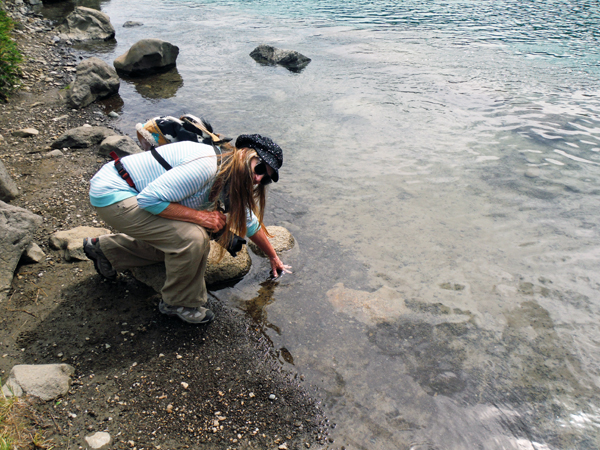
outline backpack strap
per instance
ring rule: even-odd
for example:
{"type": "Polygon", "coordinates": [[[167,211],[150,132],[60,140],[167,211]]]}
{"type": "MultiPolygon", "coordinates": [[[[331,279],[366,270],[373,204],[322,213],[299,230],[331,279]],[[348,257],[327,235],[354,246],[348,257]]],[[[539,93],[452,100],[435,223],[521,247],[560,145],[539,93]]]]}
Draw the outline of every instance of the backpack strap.
{"type": "Polygon", "coordinates": [[[118,156],[115,151],[110,152],[110,156],[114,161],[114,165],[122,179],[126,181],[128,185],[134,189],[139,192],[129,174],[124,167],[118,156]]]}
{"type": "Polygon", "coordinates": [[[172,167],[157,151],[155,147],[151,147],[150,152],[151,150],[152,155],[160,164],[163,168],[168,171],[168,170],[172,169],[172,167]]]}

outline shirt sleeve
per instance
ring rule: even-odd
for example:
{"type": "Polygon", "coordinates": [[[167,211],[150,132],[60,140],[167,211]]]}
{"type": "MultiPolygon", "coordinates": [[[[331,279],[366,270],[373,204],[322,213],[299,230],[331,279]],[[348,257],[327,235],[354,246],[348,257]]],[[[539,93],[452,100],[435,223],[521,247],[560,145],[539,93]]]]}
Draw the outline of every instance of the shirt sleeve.
{"type": "Polygon", "coordinates": [[[247,215],[246,223],[247,229],[246,236],[248,237],[252,237],[260,228],[260,224],[257,217],[256,216],[251,210],[247,215]]]}
{"type": "Polygon", "coordinates": [[[166,172],[147,185],[137,196],[138,206],[153,214],[159,214],[167,208],[169,204],[174,202],[179,203],[183,202],[189,207],[198,209],[206,202],[210,186],[214,180],[217,168],[215,158],[200,158],[181,164],[166,172]]]}

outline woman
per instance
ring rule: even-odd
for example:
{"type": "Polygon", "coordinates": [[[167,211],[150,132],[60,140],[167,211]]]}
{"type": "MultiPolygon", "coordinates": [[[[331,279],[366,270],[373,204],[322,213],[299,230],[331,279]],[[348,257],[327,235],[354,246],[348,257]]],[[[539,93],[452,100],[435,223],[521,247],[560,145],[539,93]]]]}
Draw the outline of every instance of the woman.
{"type": "Polygon", "coordinates": [[[164,261],[166,268],[166,277],[159,309],[162,313],[176,316],[189,323],[208,323],[214,319],[214,313],[205,307],[207,296],[204,277],[210,245],[208,232],[224,231],[218,242],[227,245],[234,233],[250,238],[269,258],[274,277],[289,271],[290,267],[282,263],[268,240],[263,221],[267,184],[278,181],[278,171],[283,162],[282,149],[269,138],[255,134],[238,136],[234,148],[221,154],[215,151],[218,147],[187,141],[164,145],[155,150],[128,156],[119,161],[107,163],[91,180],[90,199],[98,214],[108,225],[123,233],[84,239],[84,250],[100,274],[110,279],[116,278],[117,271],[164,261]],[[120,161],[124,170],[117,170],[120,161]]]}

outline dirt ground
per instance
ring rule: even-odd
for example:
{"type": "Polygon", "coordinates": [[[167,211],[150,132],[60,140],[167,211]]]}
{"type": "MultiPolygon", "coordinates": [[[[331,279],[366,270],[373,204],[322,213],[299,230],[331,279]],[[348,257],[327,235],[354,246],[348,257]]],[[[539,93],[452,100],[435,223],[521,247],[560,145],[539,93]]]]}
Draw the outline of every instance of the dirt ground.
{"type": "Polygon", "coordinates": [[[87,448],[83,438],[99,430],[111,433],[114,449],[135,449],[318,448],[331,445],[326,434],[330,426],[309,386],[304,385],[301,374],[284,372],[274,358],[269,342],[249,316],[220,304],[213,296],[208,301],[217,318],[209,326],[192,326],[157,312],[158,294],[126,274],[113,283],[105,280],[95,273],[92,262],[66,262],[47,244],[52,233],[81,226],[102,226],[88,202],[88,181],[107,160],[97,156],[97,148],[63,150],[63,157],[48,157],[51,142],[65,130],[86,124],[111,127],[111,120],[97,103],[79,111],[65,107],[60,92],[69,83],[80,57],[66,45],[53,43],[52,24],[31,15],[14,35],[25,58],[23,66],[23,87],[7,104],[0,104],[0,158],[20,188],[20,196],[11,203],[44,217],[34,239],[47,255],[42,263],[18,266],[8,298],[0,304],[0,373],[4,382],[14,364],[68,363],[76,369],[71,390],[64,398],[36,404],[39,420],[50,446],[59,449],[87,448]],[[39,135],[27,138],[14,137],[11,132],[24,128],[37,128],[39,135]]]}

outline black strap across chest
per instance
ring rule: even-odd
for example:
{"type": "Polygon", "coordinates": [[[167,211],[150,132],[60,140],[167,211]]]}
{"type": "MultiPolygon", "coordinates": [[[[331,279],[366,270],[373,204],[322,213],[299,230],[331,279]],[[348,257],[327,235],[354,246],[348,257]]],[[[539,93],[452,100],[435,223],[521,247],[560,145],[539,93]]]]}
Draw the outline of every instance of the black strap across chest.
{"type": "Polygon", "coordinates": [[[153,157],[160,163],[163,168],[168,171],[168,170],[172,169],[172,167],[157,151],[155,147],[151,147],[150,151],[151,151],[153,157]]]}

